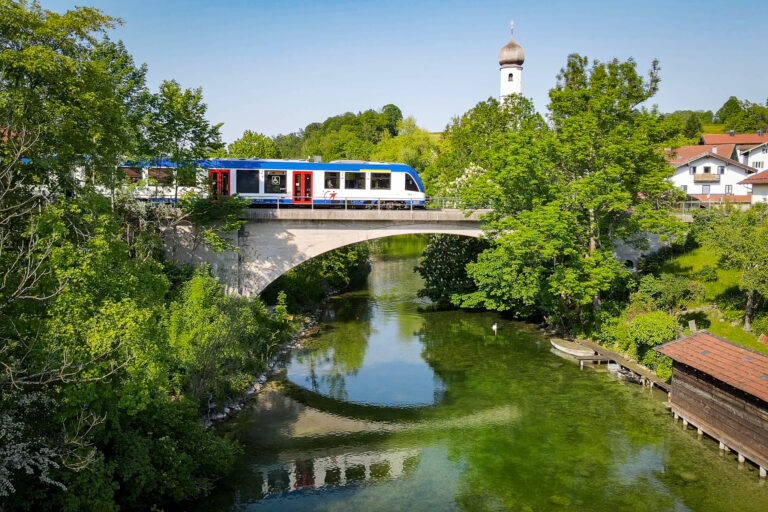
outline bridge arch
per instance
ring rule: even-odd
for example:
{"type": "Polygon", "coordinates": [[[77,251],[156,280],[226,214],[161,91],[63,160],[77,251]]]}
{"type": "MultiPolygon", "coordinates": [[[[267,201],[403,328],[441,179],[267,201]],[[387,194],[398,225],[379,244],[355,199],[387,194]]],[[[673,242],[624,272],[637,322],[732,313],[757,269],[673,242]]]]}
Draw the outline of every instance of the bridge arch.
{"type": "Polygon", "coordinates": [[[182,229],[166,237],[166,248],[170,258],[185,263],[195,264],[205,262],[211,265],[213,275],[219,279],[231,294],[245,296],[256,296],[272,282],[287,271],[321,254],[349,245],[375,239],[406,234],[449,234],[474,237],[482,236],[480,211],[467,215],[457,210],[384,211],[374,210],[247,210],[243,215],[247,222],[239,232],[229,235],[229,242],[238,248],[238,252],[214,253],[203,246],[193,247],[191,229],[182,229]]]}

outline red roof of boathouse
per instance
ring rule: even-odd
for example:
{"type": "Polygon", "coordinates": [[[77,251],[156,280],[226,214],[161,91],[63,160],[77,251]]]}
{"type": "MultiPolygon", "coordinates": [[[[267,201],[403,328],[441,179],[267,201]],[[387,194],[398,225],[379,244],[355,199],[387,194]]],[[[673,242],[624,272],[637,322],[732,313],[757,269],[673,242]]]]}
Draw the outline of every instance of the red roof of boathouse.
{"type": "Polygon", "coordinates": [[[706,331],[701,331],[655,348],[659,352],[678,362],[710,375],[720,381],[768,402],[768,355],[737,345],[723,338],[713,335],[706,331]]]}

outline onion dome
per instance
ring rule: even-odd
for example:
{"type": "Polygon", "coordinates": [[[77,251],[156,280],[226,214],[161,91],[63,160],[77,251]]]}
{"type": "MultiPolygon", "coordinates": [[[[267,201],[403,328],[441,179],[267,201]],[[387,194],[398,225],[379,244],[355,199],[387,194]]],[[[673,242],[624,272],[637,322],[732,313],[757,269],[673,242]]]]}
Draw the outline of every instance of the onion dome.
{"type": "Polygon", "coordinates": [[[522,47],[516,43],[513,36],[514,22],[510,22],[511,36],[509,42],[500,49],[499,56],[499,63],[501,67],[520,66],[524,63],[524,52],[522,47]]]}

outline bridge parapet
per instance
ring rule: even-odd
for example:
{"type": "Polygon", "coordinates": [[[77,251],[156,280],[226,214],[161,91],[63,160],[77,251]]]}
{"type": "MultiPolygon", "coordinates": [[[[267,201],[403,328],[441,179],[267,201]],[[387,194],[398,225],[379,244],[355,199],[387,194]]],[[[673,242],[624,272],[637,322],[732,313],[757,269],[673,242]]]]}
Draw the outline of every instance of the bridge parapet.
{"type": "Polygon", "coordinates": [[[450,234],[474,237],[482,236],[481,217],[485,210],[466,213],[457,209],[400,210],[372,209],[352,210],[332,209],[249,209],[243,211],[241,218],[247,221],[241,230],[227,235],[228,241],[238,250],[215,253],[202,245],[194,245],[191,227],[182,227],[165,237],[166,247],[170,259],[189,264],[209,263],[213,273],[232,295],[254,296],[260,293],[275,279],[292,268],[323,253],[349,245],[369,240],[404,234],[450,234]]]}

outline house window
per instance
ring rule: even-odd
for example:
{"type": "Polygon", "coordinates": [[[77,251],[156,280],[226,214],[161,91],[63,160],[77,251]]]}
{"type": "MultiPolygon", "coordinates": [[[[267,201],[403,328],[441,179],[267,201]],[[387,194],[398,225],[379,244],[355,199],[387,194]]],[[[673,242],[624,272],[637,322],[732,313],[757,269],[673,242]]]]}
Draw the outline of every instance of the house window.
{"type": "Polygon", "coordinates": [[[723,173],[724,175],[725,167],[725,166],[718,166],[718,174],[722,175],[723,173]]]}
{"type": "Polygon", "coordinates": [[[702,185],[702,194],[705,195],[709,195],[710,193],[710,185],[702,185]]]}
{"type": "Polygon", "coordinates": [[[365,173],[357,172],[345,172],[345,189],[355,189],[362,190],[366,189],[366,182],[365,173]]]}
{"type": "Polygon", "coordinates": [[[733,194],[733,190],[732,185],[725,185],[725,193],[726,195],[730,195],[733,194]]]}
{"type": "Polygon", "coordinates": [[[286,171],[266,171],[265,184],[265,193],[275,193],[284,194],[287,190],[286,186],[287,182],[287,178],[286,171]]]}
{"type": "Polygon", "coordinates": [[[237,193],[259,193],[259,170],[246,170],[240,169],[236,171],[236,189],[237,193]]]}
{"type": "Polygon", "coordinates": [[[755,161],[754,163],[754,167],[757,168],[763,168],[764,164],[764,162],[762,161],[755,161]]]}
{"type": "Polygon", "coordinates": [[[703,168],[703,172],[706,174],[710,174],[711,172],[711,166],[704,166],[703,168]]]}
{"type": "Polygon", "coordinates": [[[406,174],[405,181],[405,190],[410,191],[414,191],[418,192],[419,190],[418,186],[415,181],[410,175],[406,174]]]}
{"type": "Polygon", "coordinates": [[[681,187],[682,191],[687,193],[688,186],[686,185],[682,185],[681,187]]]}
{"type": "Polygon", "coordinates": [[[391,173],[371,173],[371,189],[378,190],[390,190],[391,186],[391,173]]]}
{"type": "Polygon", "coordinates": [[[768,148],[765,148],[765,147],[761,149],[762,154],[768,154],[768,148]]]}
{"type": "Polygon", "coordinates": [[[696,171],[696,167],[695,166],[691,166],[690,168],[689,166],[689,174],[694,175],[696,171]]]}
{"type": "Polygon", "coordinates": [[[324,172],[325,182],[325,189],[340,189],[340,172],[324,172]]]}
{"type": "Polygon", "coordinates": [[[508,82],[513,82],[513,77],[514,77],[513,73],[509,73],[508,76],[508,82]]]}

